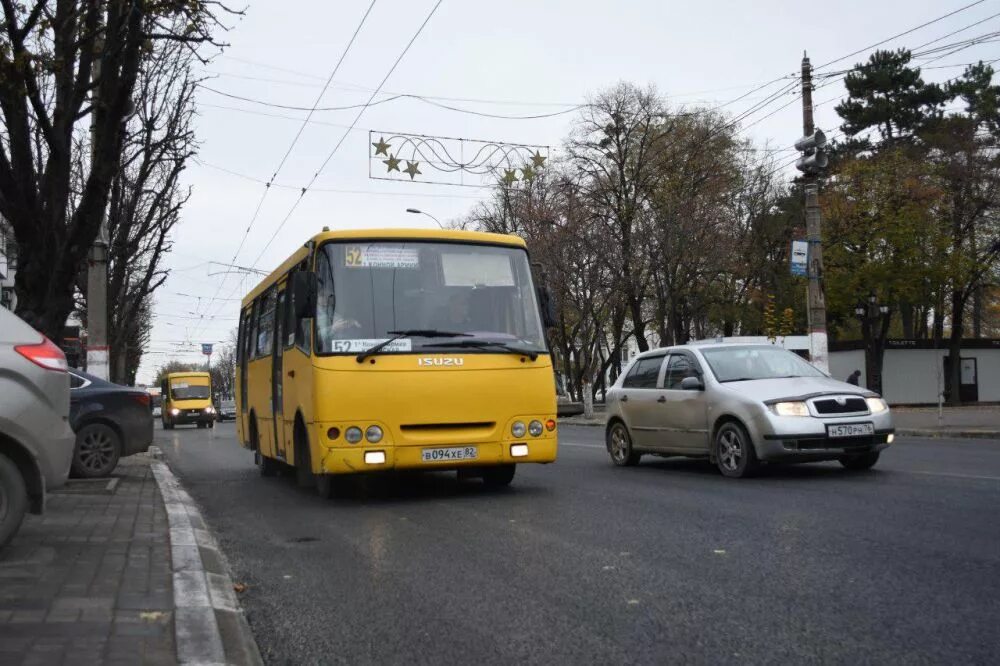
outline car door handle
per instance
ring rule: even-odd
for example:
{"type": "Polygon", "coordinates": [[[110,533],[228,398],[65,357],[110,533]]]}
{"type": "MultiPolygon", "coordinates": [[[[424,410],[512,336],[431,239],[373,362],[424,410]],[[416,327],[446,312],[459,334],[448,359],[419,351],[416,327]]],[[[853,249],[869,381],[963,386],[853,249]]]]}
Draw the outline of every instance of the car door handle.
{"type": "Polygon", "coordinates": [[[658,399],[657,402],[660,403],[665,403],[666,401],[666,397],[661,395],[658,399]]]}
{"type": "Polygon", "coordinates": [[[294,378],[295,376],[295,371],[293,370],[291,370],[287,372],[287,376],[291,378],[294,378]]]}
{"type": "Polygon", "coordinates": [[[623,402],[627,402],[628,400],[628,395],[622,395],[621,400],[623,402]]]}

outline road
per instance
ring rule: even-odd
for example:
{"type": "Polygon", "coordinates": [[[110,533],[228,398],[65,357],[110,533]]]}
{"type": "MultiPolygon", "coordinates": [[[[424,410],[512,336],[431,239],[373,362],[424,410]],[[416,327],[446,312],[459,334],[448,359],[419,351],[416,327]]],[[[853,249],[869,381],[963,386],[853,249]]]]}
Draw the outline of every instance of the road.
{"type": "Polygon", "coordinates": [[[184,428],[155,434],[173,469],[201,506],[231,563],[234,579],[249,586],[241,598],[265,660],[270,663],[534,663],[795,662],[996,663],[1000,629],[1000,441],[900,440],[870,473],[846,473],[835,463],[772,468],[755,480],[726,480],[705,462],[647,457],[637,469],[612,467],[597,428],[562,427],[559,460],[554,465],[520,467],[512,487],[498,492],[442,472],[367,485],[346,498],[327,501],[295,487],[292,477],[260,478],[249,454],[236,444],[233,424],[220,424],[212,431],[184,428]]]}

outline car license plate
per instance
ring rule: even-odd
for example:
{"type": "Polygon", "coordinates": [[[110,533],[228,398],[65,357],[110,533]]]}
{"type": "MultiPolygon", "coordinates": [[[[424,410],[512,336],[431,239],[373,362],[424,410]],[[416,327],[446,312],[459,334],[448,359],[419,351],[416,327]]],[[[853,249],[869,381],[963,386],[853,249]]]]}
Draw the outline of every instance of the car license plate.
{"type": "Polygon", "coordinates": [[[467,447],[457,447],[435,448],[422,449],[422,462],[447,462],[451,461],[476,459],[478,455],[477,447],[469,446],[467,447]]]}
{"type": "Polygon", "coordinates": [[[870,436],[874,435],[874,427],[872,423],[853,423],[849,424],[827,425],[827,434],[829,438],[844,438],[870,436]]]}

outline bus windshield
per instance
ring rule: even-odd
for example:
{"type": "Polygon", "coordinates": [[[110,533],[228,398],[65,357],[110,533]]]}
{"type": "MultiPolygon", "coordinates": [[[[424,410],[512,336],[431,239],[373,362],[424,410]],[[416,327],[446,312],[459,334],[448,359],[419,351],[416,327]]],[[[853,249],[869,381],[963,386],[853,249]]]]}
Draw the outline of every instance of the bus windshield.
{"type": "Polygon", "coordinates": [[[202,399],[208,399],[210,390],[208,385],[197,385],[189,383],[187,380],[179,380],[175,382],[172,382],[170,388],[172,396],[174,400],[202,399]]]}
{"type": "MultiPolygon", "coordinates": [[[[547,351],[526,252],[518,248],[487,245],[410,241],[406,242],[333,242],[325,244],[317,256],[318,296],[316,320],[316,351],[321,354],[360,353],[393,336],[388,331],[415,329],[463,333],[455,341],[481,340],[508,343],[540,352],[547,351]]],[[[436,352],[449,338],[438,336],[432,339],[419,336],[403,338],[384,348],[384,352],[410,352],[432,343],[436,352]]]]}

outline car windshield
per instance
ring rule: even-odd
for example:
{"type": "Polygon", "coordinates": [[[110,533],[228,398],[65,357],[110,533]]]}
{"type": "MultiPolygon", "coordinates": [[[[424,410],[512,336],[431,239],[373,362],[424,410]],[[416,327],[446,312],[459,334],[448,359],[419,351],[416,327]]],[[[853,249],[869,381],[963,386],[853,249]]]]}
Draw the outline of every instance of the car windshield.
{"type": "Polygon", "coordinates": [[[797,377],[823,377],[823,373],[818,370],[799,356],[782,348],[758,346],[756,347],[740,347],[703,349],[702,353],[716,378],[721,382],[797,377]]]}
{"type": "Polygon", "coordinates": [[[350,242],[325,244],[317,259],[318,297],[316,320],[316,352],[358,354],[393,336],[390,331],[418,330],[439,332],[434,335],[405,337],[387,346],[382,352],[409,352],[430,344],[447,344],[449,332],[464,334],[451,338],[457,341],[481,340],[507,343],[524,349],[545,352],[545,344],[536,295],[525,250],[500,246],[421,242],[350,242]]]}
{"type": "Polygon", "coordinates": [[[209,396],[209,386],[205,385],[192,385],[182,380],[176,383],[171,384],[171,392],[174,400],[201,399],[207,399],[209,396]]]}

